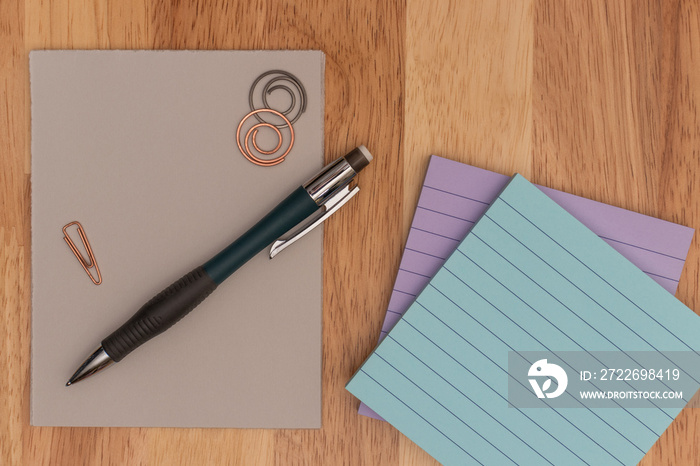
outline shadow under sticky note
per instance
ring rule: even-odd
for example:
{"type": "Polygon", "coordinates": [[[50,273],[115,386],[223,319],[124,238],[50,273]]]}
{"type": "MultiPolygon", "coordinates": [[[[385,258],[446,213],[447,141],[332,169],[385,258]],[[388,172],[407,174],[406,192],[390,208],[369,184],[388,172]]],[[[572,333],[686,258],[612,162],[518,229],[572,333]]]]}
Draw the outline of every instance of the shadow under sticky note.
{"type": "Polygon", "coordinates": [[[84,358],[152,296],[221,250],[323,166],[324,55],[313,51],[35,51],[30,54],[32,114],[32,309],[31,424],[53,426],[119,426],[320,428],[321,421],[322,230],[316,230],[270,262],[265,251],[257,255],[179,323],[103,373],[68,388],[64,384],[84,358]],[[271,69],[283,69],[297,76],[307,91],[307,109],[294,124],[295,144],[283,163],[273,167],[259,167],[246,160],[237,148],[235,136],[238,122],[249,112],[248,92],[256,77],[271,69]],[[104,279],[98,287],[91,282],[63,240],[61,227],[74,219],[83,223],[104,279]]]}

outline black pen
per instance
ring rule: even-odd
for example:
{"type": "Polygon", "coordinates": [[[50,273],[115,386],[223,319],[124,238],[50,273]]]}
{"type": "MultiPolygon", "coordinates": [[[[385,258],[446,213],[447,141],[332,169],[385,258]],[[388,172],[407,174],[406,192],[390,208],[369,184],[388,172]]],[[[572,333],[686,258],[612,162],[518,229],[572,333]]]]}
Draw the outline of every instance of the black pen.
{"type": "Polygon", "coordinates": [[[364,146],[360,146],[323,168],[317,175],[294,191],[248,231],[207,262],[181,278],[146,303],[124,324],[101,342],[100,347],[90,355],[68,381],[66,386],[72,385],[121,360],[132,351],[147,341],[168,329],[198,305],[220,284],[240,267],[273,242],[270,254],[271,258],[328,218],[359,191],[359,187],[350,188],[351,181],[372,160],[372,156],[364,146]]]}

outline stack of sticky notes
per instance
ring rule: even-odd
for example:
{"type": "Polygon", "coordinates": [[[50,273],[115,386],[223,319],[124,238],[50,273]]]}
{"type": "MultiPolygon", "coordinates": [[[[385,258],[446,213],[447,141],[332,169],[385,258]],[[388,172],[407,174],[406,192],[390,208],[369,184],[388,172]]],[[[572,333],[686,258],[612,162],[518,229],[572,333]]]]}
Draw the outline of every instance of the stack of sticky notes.
{"type": "MultiPolygon", "coordinates": [[[[466,225],[464,213],[450,217],[450,200],[459,189],[430,189],[430,196],[444,201],[427,207],[425,186],[410,234],[430,234],[437,238],[414,248],[410,237],[401,267],[405,271],[414,268],[409,259],[426,267],[418,283],[407,284],[404,301],[411,303],[404,315],[397,311],[380,344],[347,385],[347,389],[443,464],[637,464],[698,388],[700,318],[672,296],[693,230],[618,212],[617,219],[623,227],[614,227],[604,207],[580,208],[591,202],[541,190],[517,174],[495,193],[495,200],[480,204],[473,198],[475,223],[466,225]],[[578,377],[576,354],[590,354],[606,369],[616,354],[637,362],[637,351],[662,355],[660,366],[684,382],[682,399],[671,404],[645,399],[633,407],[615,399],[613,407],[600,408],[576,400],[574,377],[578,377]],[[569,390],[558,376],[540,386],[537,370],[550,368],[547,362],[528,360],[532,352],[549,354],[569,376],[569,390]],[[532,391],[533,407],[518,406],[509,390],[515,385],[523,394],[532,391]],[[417,221],[424,213],[442,218],[423,229],[417,221]],[[512,372],[515,359],[531,371],[512,372]],[[646,225],[657,233],[629,233],[646,225]],[[454,251],[440,252],[441,237],[454,251]],[[465,238],[457,237],[460,228],[468,230],[465,238]],[[596,225],[595,233],[583,223],[596,225]],[[432,254],[428,249],[432,243],[437,245],[432,254]],[[634,264],[620,253],[634,257],[634,264]]],[[[586,382],[602,392],[610,386],[601,373],[586,382]]],[[[425,184],[429,186],[434,165],[455,163],[433,158],[425,184]]],[[[654,380],[655,388],[673,388],[674,379],[654,380]]],[[[628,394],[635,390],[633,381],[624,381],[628,394]]]]}

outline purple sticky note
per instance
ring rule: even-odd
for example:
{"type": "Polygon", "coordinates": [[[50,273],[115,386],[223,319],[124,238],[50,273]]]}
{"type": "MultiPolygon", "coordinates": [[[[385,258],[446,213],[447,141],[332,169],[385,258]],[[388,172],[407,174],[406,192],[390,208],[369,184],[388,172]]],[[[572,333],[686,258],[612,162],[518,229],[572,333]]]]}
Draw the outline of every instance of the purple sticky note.
{"type": "MultiPolygon", "coordinates": [[[[471,228],[510,180],[508,176],[432,155],[415,213],[379,340],[382,340],[463,239],[471,228]]],[[[539,186],[542,191],[669,292],[675,294],[694,231],[690,228],[552,189],[539,186]]],[[[360,414],[380,419],[378,415],[362,403],[359,410],[360,414]]]]}

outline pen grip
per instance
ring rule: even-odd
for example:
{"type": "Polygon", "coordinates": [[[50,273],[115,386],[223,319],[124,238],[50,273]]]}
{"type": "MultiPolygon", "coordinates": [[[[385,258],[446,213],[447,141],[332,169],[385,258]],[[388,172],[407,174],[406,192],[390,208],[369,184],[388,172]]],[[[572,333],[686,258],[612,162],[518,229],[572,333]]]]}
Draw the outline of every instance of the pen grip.
{"type": "Polygon", "coordinates": [[[218,286],[201,266],[184,276],[162,291],[139,309],[136,314],[118,329],[102,341],[102,347],[113,360],[118,362],[137,347],[171,327],[198,305],[218,286]]]}

